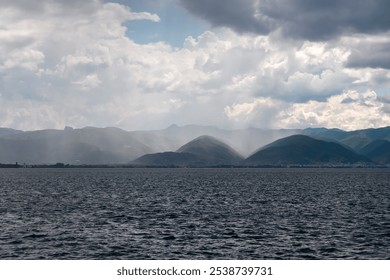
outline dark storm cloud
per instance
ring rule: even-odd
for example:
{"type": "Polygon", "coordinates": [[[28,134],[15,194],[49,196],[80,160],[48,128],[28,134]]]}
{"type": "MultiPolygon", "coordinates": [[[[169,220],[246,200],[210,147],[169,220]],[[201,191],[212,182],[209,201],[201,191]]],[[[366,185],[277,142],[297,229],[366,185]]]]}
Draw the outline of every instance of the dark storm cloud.
{"type": "Polygon", "coordinates": [[[256,13],[256,1],[248,0],[250,1],[228,0],[218,0],[214,1],[206,0],[199,0],[195,1],[191,0],[179,0],[186,9],[198,16],[208,21],[215,26],[222,26],[229,27],[239,32],[268,33],[272,30],[273,23],[265,18],[258,19],[256,13]]]}
{"type": "Polygon", "coordinates": [[[280,28],[284,35],[296,38],[300,38],[312,40],[326,40],[343,34],[352,33],[375,33],[390,30],[390,1],[386,0],[293,0],[218,0],[211,1],[207,0],[179,0],[185,8],[194,14],[207,20],[216,26],[222,26],[229,27],[239,32],[251,32],[261,34],[268,34],[269,32],[280,28]]]}
{"type": "Polygon", "coordinates": [[[349,58],[346,66],[352,68],[366,68],[364,67],[390,69],[390,41],[382,43],[375,43],[369,42],[371,43],[360,44],[357,48],[353,50],[349,58]]]}

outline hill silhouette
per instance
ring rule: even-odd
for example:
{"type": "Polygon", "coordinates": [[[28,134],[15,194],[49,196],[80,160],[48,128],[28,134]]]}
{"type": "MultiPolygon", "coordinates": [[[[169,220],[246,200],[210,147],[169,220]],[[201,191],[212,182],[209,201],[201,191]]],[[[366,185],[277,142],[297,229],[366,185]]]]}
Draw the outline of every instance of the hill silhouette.
{"type": "Polygon", "coordinates": [[[10,163],[17,162],[31,164],[53,164],[58,162],[62,162],[72,164],[103,164],[126,163],[146,153],[153,151],[146,145],[133,138],[130,133],[116,128],[93,128],[87,127],[82,129],[46,130],[9,134],[0,138],[0,163],[10,163]]]}
{"type": "MultiPolygon", "coordinates": [[[[191,154],[186,161],[202,165],[235,165],[242,160],[241,154],[247,157],[253,154],[256,149],[288,136],[297,135],[305,135],[326,142],[336,142],[342,145],[348,150],[352,149],[358,153],[375,140],[385,140],[390,141],[390,127],[345,131],[338,129],[317,128],[299,129],[266,129],[252,128],[228,130],[209,126],[190,125],[182,126],[173,125],[163,130],[127,131],[115,127],[100,128],[88,127],[77,129],[67,127],[63,130],[52,129],[32,131],[22,131],[9,128],[0,128],[0,163],[12,164],[16,162],[30,164],[54,164],[59,162],[74,165],[126,164],[144,155],[158,153],[162,154],[166,152],[178,152],[191,154]],[[223,144],[217,139],[223,139],[223,144]]],[[[387,152],[385,148],[376,155],[367,154],[376,162],[389,162],[383,155],[387,152]],[[382,159],[378,158],[381,153],[382,159]]],[[[338,160],[329,154],[330,158],[328,162],[343,162],[342,157],[338,160]]],[[[314,157],[315,162],[325,162],[326,154],[323,159],[314,157]]],[[[353,162],[351,157],[344,162],[353,162]]],[[[314,159],[307,159],[308,163],[314,159]]],[[[166,161],[170,162],[172,158],[166,161]]]]}
{"type": "Polygon", "coordinates": [[[302,165],[331,164],[350,164],[362,162],[363,163],[367,163],[371,161],[365,157],[354,152],[334,142],[330,142],[319,140],[303,135],[294,135],[276,141],[264,147],[249,157],[244,162],[245,165],[287,165],[291,164],[302,165]]]}
{"type": "Polygon", "coordinates": [[[216,139],[216,138],[204,135],[197,138],[184,145],[176,151],[179,153],[188,153],[196,155],[210,162],[217,164],[236,164],[243,160],[243,157],[231,147],[221,141],[216,139]]]}
{"type": "Polygon", "coordinates": [[[209,166],[232,165],[238,165],[244,158],[236,152],[236,151],[224,143],[210,136],[200,136],[179,148],[176,152],[168,152],[151,154],[145,155],[132,162],[132,164],[151,166],[209,166]]]}
{"type": "Polygon", "coordinates": [[[389,164],[390,162],[390,141],[384,140],[375,140],[361,149],[360,152],[362,154],[369,158],[376,163],[381,164],[389,164]]]}

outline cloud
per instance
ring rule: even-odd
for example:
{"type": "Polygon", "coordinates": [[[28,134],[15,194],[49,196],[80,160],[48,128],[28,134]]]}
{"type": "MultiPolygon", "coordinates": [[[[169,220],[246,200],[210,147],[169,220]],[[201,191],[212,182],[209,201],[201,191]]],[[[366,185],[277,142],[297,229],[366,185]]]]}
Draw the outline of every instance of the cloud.
{"type": "Polygon", "coordinates": [[[239,103],[234,104],[231,106],[226,106],[224,110],[227,117],[239,126],[244,124],[262,128],[266,128],[278,126],[277,120],[275,117],[282,109],[287,106],[287,103],[282,102],[268,97],[269,98],[257,98],[251,102],[239,103]]]}
{"type": "Polygon", "coordinates": [[[200,0],[202,1],[180,0],[181,4],[188,10],[194,14],[208,21],[215,26],[220,27],[228,27],[238,32],[250,32],[265,35],[277,30],[281,30],[284,35],[295,38],[301,38],[315,41],[324,40],[346,34],[355,33],[378,33],[390,30],[390,23],[388,19],[388,13],[390,9],[390,3],[385,0],[375,0],[371,1],[361,0],[346,0],[342,1],[334,0],[321,0],[317,1],[305,0],[249,0],[245,1],[235,0],[224,1],[220,0],[214,1],[200,0]]]}
{"type": "Polygon", "coordinates": [[[237,104],[225,107],[225,114],[233,121],[239,124],[246,123],[258,127],[269,127],[270,123],[272,127],[283,128],[326,127],[331,128],[338,128],[348,130],[354,130],[372,127],[381,127],[390,125],[390,117],[388,114],[388,104],[373,91],[362,92],[352,91],[347,91],[340,94],[332,96],[324,101],[316,101],[312,100],[302,103],[289,103],[285,101],[278,100],[274,100],[270,98],[260,98],[256,99],[251,102],[237,104]]]}
{"type": "Polygon", "coordinates": [[[390,33],[387,33],[380,36],[362,37],[361,36],[355,37],[347,37],[342,40],[348,40],[351,47],[351,54],[347,62],[346,66],[353,68],[377,68],[390,69],[390,33]]]}
{"type": "MultiPolygon", "coordinates": [[[[126,26],[131,26],[133,20],[145,20],[158,21],[160,16],[146,12],[134,13],[131,8],[115,3],[105,3],[98,1],[85,1],[80,10],[74,9],[78,5],[78,1],[39,1],[35,11],[29,11],[26,1],[14,1],[0,2],[0,26],[6,26],[0,32],[0,126],[8,126],[21,129],[62,128],[67,124],[74,127],[93,126],[117,126],[128,130],[162,128],[172,123],[214,125],[224,127],[245,127],[250,126],[273,127],[303,127],[309,125],[334,125],[332,113],[315,116],[318,112],[324,112],[328,106],[341,109],[368,110],[375,118],[366,123],[359,117],[352,119],[345,117],[353,126],[385,124],[389,106],[380,95],[371,99],[374,105],[369,108],[359,100],[370,98],[362,97],[353,100],[353,95],[338,102],[336,97],[345,92],[362,92],[369,87],[373,90],[390,87],[388,70],[381,68],[359,68],[347,67],[369,40],[379,43],[386,41],[382,35],[361,38],[357,35],[330,42],[286,40],[279,36],[268,36],[222,29],[207,31],[195,38],[188,37],[181,48],[175,48],[164,42],[138,44],[128,37],[126,26]],[[383,123],[377,118],[382,113],[383,123]],[[302,110],[311,114],[302,115],[302,110]]],[[[348,127],[340,118],[339,124],[348,127]]],[[[217,6],[219,1],[211,1],[217,6]]]]}
{"type": "Polygon", "coordinates": [[[91,74],[89,75],[88,75],[84,78],[82,80],[73,82],[73,84],[80,86],[81,89],[86,90],[90,90],[99,87],[100,84],[102,83],[97,74],[91,74]]]}
{"type": "Polygon", "coordinates": [[[135,13],[128,7],[114,3],[103,3],[99,1],[69,1],[47,0],[38,2],[31,6],[31,1],[0,1],[0,37],[0,97],[1,111],[0,126],[8,126],[26,129],[54,127],[59,128],[68,123],[77,126],[92,124],[99,125],[110,125],[119,117],[113,105],[123,95],[123,91],[127,93],[133,88],[127,85],[129,67],[126,61],[140,54],[135,52],[134,43],[126,37],[125,21],[144,20],[159,21],[159,16],[147,12],[135,13]]]}
{"type": "Polygon", "coordinates": [[[22,68],[33,71],[38,69],[38,65],[44,61],[45,55],[41,52],[37,50],[30,49],[26,49],[21,51],[11,51],[7,53],[0,55],[2,62],[0,66],[0,71],[5,71],[16,67],[18,68],[22,68]]]}
{"type": "Polygon", "coordinates": [[[34,2],[27,0],[16,0],[10,1],[4,0],[0,0],[0,8],[3,10],[8,8],[8,11],[12,11],[16,10],[30,13],[30,17],[33,14],[40,15],[48,10],[61,10],[65,13],[71,11],[75,12],[80,13],[87,11],[88,12],[98,9],[99,5],[100,5],[99,1],[93,0],[45,0],[34,2]]]}
{"type": "Polygon", "coordinates": [[[186,0],[180,0],[181,4],[192,13],[208,21],[215,26],[219,26],[230,27],[239,32],[250,32],[262,34],[268,34],[271,30],[272,22],[268,22],[266,18],[262,18],[256,1],[248,0],[250,1],[240,1],[234,0],[216,1],[200,0],[196,1],[186,0]]]}
{"type": "Polygon", "coordinates": [[[354,91],[348,91],[338,95],[332,96],[323,102],[315,101],[310,101],[306,103],[298,103],[293,105],[288,109],[284,111],[278,116],[281,126],[290,127],[302,127],[302,125],[309,127],[328,127],[339,128],[347,130],[354,130],[372,127],[381,127],[390,125],[390,117],[385,111],[385,105],[380,99],[374,91],[369,91],[361,93],[354,91]]]}

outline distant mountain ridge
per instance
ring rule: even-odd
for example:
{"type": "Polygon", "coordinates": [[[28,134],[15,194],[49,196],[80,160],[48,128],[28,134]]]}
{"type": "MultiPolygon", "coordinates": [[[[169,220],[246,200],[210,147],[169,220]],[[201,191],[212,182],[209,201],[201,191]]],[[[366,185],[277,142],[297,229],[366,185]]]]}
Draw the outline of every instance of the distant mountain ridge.
{"type": "Polygon", "coordinates": [[[390,164],[390,141],[381,139],[383,140],[375,140],[364,147],[360,150],[360,153],[370,158],[375,162],[379,164],[390,164]]]}
{"type": "Polygon", "coordinates": [[[362,130],[350,131],[345,131],[338,129],[312,128],[304,129],[301,134],[313,137],[319,139],[323,139],[334,140],[346,145],[350,147],[355,150],[362,147],[366,145],[370,142],[376,140],[382,139],[386,140],[390,140],[390,125],[389,127],[377,128],[375,129],[371,128],[362,130]]]}
{"type": "Polygon", "coordinates": [[[146,131],[138,131],[132,132],[133,136],[144,143],[153,143],[152,147],[156,152],[167,151],[175,151],[192,140],[203,135],[207,135],[218,139],[222,139],[228,145],[245,157],[252,153],[256,149],[262,146],[284,137],[296,134],[301,134],[302,130],[266,130],[254,128],[240,129],[230,130],[217,128],[212,126],[186,125],[181,127],[176,125],[172,125],[167,128],[162,130],[146,131]]]}
{"type": "Polygon", "coordinates": [[[338,143],[353,152],[369,158],[377,164],[390,164],[389,146],[386,141],[390,141],[390,127],[352,131],[322,128],[268,130],[254,128],[231,130],[217,128],[212,126],[199,126],[195,125],[181,126],[173,125],[165,129],[148,131],[126,131],[115,127],[101,128],[88,127],[79,129],[67,127],[63,130],[56,130],[52,129],[35,131],[23,131],[6,128],[0,128],[0,163],[53,164],[60,162],[78,165],[83,164],[127,164],[145,155],[169,153],[161,157],[175,157],[175,153],[181,153],[181,166],[189,161],[196,161],[200,164],[205,164],[205,155],[199,155],[196,151],[200,152],[208,146],[201,142],[207,139],[206,144],[212,144],[215,138],[219,143],[213,151],[216,155],[210,162],[211,153],[205,153],[210,158],[206,161],[208,165],[212,160],[216,164],[227,164],[226,155],[235,159],[230,162],[234,165],[240,160],[246,158],[275,141],[294,135],[304,135],[321,141],[338,143]],[[376,147],[375,152],[367,152],[371,145],[376,147]],[[376,148],[378,142],[383,144],[376,148]],[[224,152],[218,152],[223,147],[224,152]],[[195,142],[187,146],[191,141],[195,142]]]}
{"type": "Polygon", "coordinates": [[[179,148],[176,152],[168,152],[144,155],[132,162],[132,164],[150,166],[212,166],[239,165],[244,158],[236,151],[221,141],[213,137],[203,135],[193,140],[179,148]]]}
{"type": "Polygon", "coordinates": [[[11,135],[16,134],[24,132],[22,131],[9,128],[0,128],[0,137],[7,136],[7,135],[11,135]]]}
{"type": "Polygon", "coordinates": [[[203,135],[191,141],[183,146],[176,151],[179,153],[190,153],[204,158],[216,164],[236,164],[245,159],[239,153],[229,146],[223,142],[211,136],[203,135]]]}
{"type": "Polygon", "coordinates": [[[115,128],[88,128],[81,129],[47,130],[25,132],[14,134],[9,134],[0,138],[0,163],[12,163],[17,162],[31,164],[53,164],[58,162],[62,162],[72,164],[105,164],[126,163],[139,156],[153,151],[148,146],[131,137],[131,133],[115,128]]]}
{"type": "Polygon", "coordinates": [[[363,163],[370,163],[371,160],[348,149],[337,143],[319,140],[303,135],[293,135],[276,141],[262,148],[245,160],[243,165],[252,165],[256,166],[265,165],[320,165],[324,164],[333,165],[363,163]]]}

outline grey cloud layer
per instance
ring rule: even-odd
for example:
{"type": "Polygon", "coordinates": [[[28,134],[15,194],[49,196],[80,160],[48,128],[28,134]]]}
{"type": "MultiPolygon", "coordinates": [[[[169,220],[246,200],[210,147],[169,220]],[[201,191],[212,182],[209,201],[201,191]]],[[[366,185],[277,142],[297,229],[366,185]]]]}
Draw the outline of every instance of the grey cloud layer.
{"type": "Polygon", "coordinates": [[[261,34],[267,34],[277,29],[281,29],[284,35],[296,38],[300,38],[312,40],[326,40],[341,35],[351,33],[373,33],[382,32],[390,30],[390,1],[384,0],[319,0],[315,1],[311,0],[218,0],[214,1],[202,0],[195,1],[191,0],[180,0],[181,4],[188,10],[194,14],[209,21],[215,26],[222,26],[231,28],[239,32],[249,32],[261,34]]]}
{"type": "Polygon", "coordinates": [[[364,67],[379,68],[390,69],[390,39],[386,42],[363,42],[353,49],[351,54],[346,65],[347,67],[356,68],[366,68],[364,67]]]}
{"type": "Polygon", "coordinates": [[[273,23],[265,18],[258,19],[256,12],[256,1],[251,0],[247,1],[227,0],[221,1],[197,0],[199,1],[184,0],[180,0],[183,6],[191,12],[217,26],[226,26],[240,32],[249,32],[265,34],[270,32],[273,23]]]}

